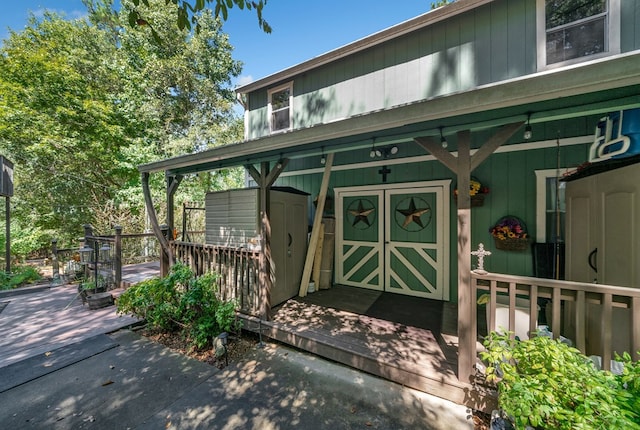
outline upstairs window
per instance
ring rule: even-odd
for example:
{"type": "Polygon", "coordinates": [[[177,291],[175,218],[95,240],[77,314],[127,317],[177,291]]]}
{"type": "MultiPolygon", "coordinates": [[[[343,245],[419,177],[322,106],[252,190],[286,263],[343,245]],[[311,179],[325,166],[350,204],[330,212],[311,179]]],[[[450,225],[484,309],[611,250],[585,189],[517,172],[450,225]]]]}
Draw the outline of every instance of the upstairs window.
{"type": "Polygon", "coordinates": [[[562,64],[592,57],[599,54],[619,52],[619,0],[538,0],[540,18],[538,23],[539,45],[539,64],[545,66],[562,64]]]}
{"type": "Polygon", "coordinates": [[[273,89],[269,91],[269,104],[270,132],[276,132],[285,131],[292,128],[291,118],[292,102],[292,83],[289,83],[284,86],[273,89]]]}

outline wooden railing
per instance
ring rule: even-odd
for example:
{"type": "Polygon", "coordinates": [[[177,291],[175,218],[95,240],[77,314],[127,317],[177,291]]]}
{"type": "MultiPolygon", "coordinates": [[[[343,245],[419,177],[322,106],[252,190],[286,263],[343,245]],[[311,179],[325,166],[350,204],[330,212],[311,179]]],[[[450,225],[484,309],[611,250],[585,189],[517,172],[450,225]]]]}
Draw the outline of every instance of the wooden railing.
{"type": "Polygon", "coordinates": [[[501,327],[496,327],[496,312],[503,302],[508,314],[508,327],[502,327],[515,333],[517,326],[517,316],[528,315],[528,334],[536,333],[538,327],[539,303],[546,303],[548,324],[554,338],[565,337],[571,340],[576,348],[588,355],[597,355],[601,357],[603,369],[610,370],[610,363],[614,356],[614,351],[620,354],[625,351],[631,353],[634,360],[639,360],[640,342],[640,288],[632,288],[595,284],[496,274],[480,274],[472,273],[472,292],[488,294],[487,330],[491,331],[501,327]],[[526,306],[518,308],[524,302],[526,306]]]}
{"type": "Polygon", "coordinates": [[[198,275],[210,272],[217,274],[218,290],[220,298],[224,300],[235,300],[240,311],[249,315],[258,315],[262,298],[259,286],[259,252],[241,248],[219,246],[185,242],[171,241],[170,245],[175,259],[189,266],[198,275]]]}

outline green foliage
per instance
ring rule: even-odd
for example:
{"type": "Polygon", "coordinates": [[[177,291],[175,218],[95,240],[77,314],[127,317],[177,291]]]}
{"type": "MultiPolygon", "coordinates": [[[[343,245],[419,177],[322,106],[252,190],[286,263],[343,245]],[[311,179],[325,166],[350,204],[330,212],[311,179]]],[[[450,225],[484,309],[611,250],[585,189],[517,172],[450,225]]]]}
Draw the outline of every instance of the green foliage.
{"type": "MultiPolygon", "coordinates": [[[[246,0],[197,0],[193,3],[186,0],[166,0],[166,4],[173,3],[176,15],[175,24],[180,30],[189,29],[194,25],[196,32],[200,32],[200,24],[198,20],[198,13],[204,10],[211,3],[215,4],[214,8],[215,18],[222,18],[225,22],[228,18],[229,10],[236,6],[241,10],[255,10],[259,27],[266,33],[271,33],[272,29],[263,17],[263,8],[267,4],[267,0],[260,0],[256,1],[246,0]]],[[[149,7],[149,0],[132,0],[133,6],[128,13],[128,22],[131,27],[149,25],[154,33],[154,37],[161,41],[160,35],[156,34],[153,27],[155,23],[145,12],[143,6],[149,7]]]]}
{"type": "Polygon", "coordinates": [[[140,283],[130,288],[117,299],[118,314],[131,314],[146,320],[150,326],[166,331],[179,331],[185,335],[193,347],[200,349],[211,344],[213,338],[222,332],[237,328],[235,311],[236,307],[234,301],[221,301],[216,294],[216,275],[209,273],[196,278],[188,266],[181,264],[175,264],[167,277],[151,279],[140,283]]]}
{"type": "Polygon", "coordinates": [[[0,272],[0,290],[7,290],[17,288],[34,282],[42,279],[42,277],[36,268],[28,265],[14,266],[10,274],[8,274],[4,271],[0,272]]]}
{"type": "Polygon", "coordinates": [[[457,0],[439,0],[437,1],[432,1],[431,4],[431,8],[432,10],[446,5],[452,3],[456,1],[457,0]]]}
{"type": "MultiPolygon", "coordinates": [[[[242,64],[232,58],[232,48],[217,19],[211,13],[199,12],[200,33],[175,29],[175,8],[162,0],[144,0],[146,14],[153,17],[155,31],[163,37],[160,44],[144,29],[127,25],[128,9],[133,6],[132,0],[122,0],[122,8],[115,10],[113,0],[84,0],[88,10],[87,19],[68,20],[49,11],[41,17],[32,16],[24,29],[11,32],[0,48],[0,153],[15,163],[12,217],[13,248],[21,257],[49,245],[51,238],[56,238],[60,247],[75,245],[85,223],[103,226],[97,230],[108,234],[113,224],[123,225],[126,232],[139,232],[146,225],[138,165],[242,140],[242,122],[235,115],[231,78],[240,74],[242,64]]],[[[223,188],[240,175],[226,173],[184,178],[179,196],[186,201],[202,201],[206,191],[223,188]]],[[[151,180],[153,197],[164,195],[164,177],[158,173],[151,180]]]]}
{"type": "Polygon", "coordinates": [[[509,335],[492,332],[485,342],[487,351],[480,354],[489,365],[487,369],[487,381],[498,381],[499,395],[499,406],[514,419],[517,428],[531,427],[549,429],[640,429],[638,385],[635,379],[639,376],[637,364],[625,366],[625,375],[617,377],[609,372],[597,370],[589,359],[576,349],[542,335],[525,341],[510,340],[509,335]]]}

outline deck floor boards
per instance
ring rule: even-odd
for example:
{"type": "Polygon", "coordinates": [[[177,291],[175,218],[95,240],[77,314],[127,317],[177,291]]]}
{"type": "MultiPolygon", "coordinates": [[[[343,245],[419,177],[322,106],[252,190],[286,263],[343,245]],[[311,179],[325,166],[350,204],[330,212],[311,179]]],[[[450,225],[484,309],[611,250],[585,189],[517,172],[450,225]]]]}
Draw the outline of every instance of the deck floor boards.
{"type": "MultiPolygon", "coordinates": [[[[389,312],[384,319],[366,315],[368,311],[384,293],[351,287],[336,286],[309,295],[305,298],[295,297],[274,308],[271,322],[261,322],[264,334],[277,340],[413,388],[433,394],[481,410],[488,410],[495,406],[495,399],[491,390],[459,381],[456,376],[457,366],[457,339],[455,331],[457,309],[454,305],[425,299],[413,298],[402,305],[401,312],[389,312]],[[424,326],[425,321],[433,324],[434,329],[405,324],[407,321],[424,326]]],[[[250,329],[258,325],[249,323],[244,326],[250,329]]],[[[391,297],[391,304],[397,298],[391,297]]]]}

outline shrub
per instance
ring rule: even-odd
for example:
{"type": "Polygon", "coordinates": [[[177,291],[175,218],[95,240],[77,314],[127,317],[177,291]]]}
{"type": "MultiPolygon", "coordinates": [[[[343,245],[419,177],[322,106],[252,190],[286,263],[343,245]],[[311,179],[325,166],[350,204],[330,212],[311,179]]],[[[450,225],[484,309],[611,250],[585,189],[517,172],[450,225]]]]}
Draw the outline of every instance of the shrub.
{"type": "Polygon", "coordinates": [[[196,278],[190,268],[182,264],[176,264],[172,268],[168,276],[164,278],[155,278],[144,281],[130,288],[119,297],[117,303],[118,314],[131,314],[146,320],[151,327],[169,332],[180,331],[188,340],[192,347],[199,349],[211,344],[212,339],[223,331],[228,331],[235,328],[235,312],[236,306],[233,301],[220,301],[216,294],[216,274],[206,274],[196,278]]]}
{"type": "Polygon", "coordinates": [[[531,427],[549,429],[640,429],[639,405],[640,383],[638,379],[640,368],[628,358],[623,375],[616,376],[606,371],[600,371],[595,368],[589,358],[567,345],[543,336],[534,337],[526,341],[510,340],[509,335],[492,332],[484,343],[488,350],[480,355],[488,363],[487,380],[498,382],[500,408],[513,419],[517,428],[531,427]]]}
{"type": "Polygon", "coordinates": [[[23,265],[19,266],[14,266],[10,275],[3,271],[0,272],[0,289],[5,290],[17,288],[42,279],[42,277],[36,268],[28,265],[23,265]]]}

